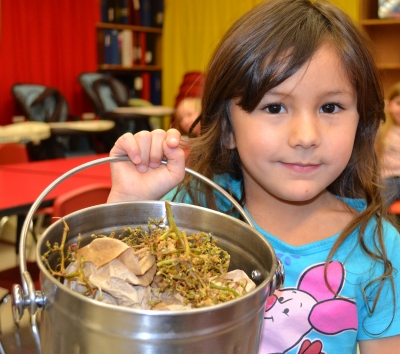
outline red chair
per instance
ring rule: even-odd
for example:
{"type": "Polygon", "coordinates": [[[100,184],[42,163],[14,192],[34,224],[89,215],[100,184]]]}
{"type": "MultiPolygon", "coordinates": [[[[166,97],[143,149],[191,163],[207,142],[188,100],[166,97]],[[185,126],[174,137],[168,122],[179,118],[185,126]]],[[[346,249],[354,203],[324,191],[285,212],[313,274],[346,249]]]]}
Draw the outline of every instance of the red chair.
{"type": "Polygon", "coordinates": [[[54,200],[53,207],[53,212],[52,214],[53,218],[57,218],[65,216],[71,213],[81,209],[100,204],[103,204],[107,202],[107,199],[111,189],[111,186],[106,184],[90,184],[92,185],[83,186],[59,196],[54,200]]]}
{"type": "MultiPolygon", "coordinates": [[[[20,284],[22,287],[22,281],[21,279],[19,266],[14,267],[0,272],[0,287],[6,289],[10,294],[14,284],[20,284]]],[[[26,262],[27,269],[30,274],[36,290],[40,289],[39,274],[40,273],[38,265],[34,262],[26,262]]],[[[6,295],[3,299],[7,296],[6,295]]],[[[1,306],[1,300],[0,303],[1,306]]]]}

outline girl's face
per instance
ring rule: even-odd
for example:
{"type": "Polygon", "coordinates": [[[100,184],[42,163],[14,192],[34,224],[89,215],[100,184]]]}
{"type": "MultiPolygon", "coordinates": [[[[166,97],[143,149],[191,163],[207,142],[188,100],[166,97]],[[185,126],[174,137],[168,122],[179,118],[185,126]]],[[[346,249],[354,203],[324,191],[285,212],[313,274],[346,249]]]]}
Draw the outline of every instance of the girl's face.
{"type": "Polygon", "coordinates": [[[326,44],[321,46],[308,63],[285,81],[268,92],[253,112],[249,113],[242,110],[235,102],[231,102],[231,117],[235,133],[231,140],[229,148],[237,147],[242,163],[247,199],[272,197],[292,203],[306,202],[317,196],[331,184],[345,168],[351,156],[359,117],[357,110],[357,98],[356,93],[345,72],[340,59],[335,50],[330,45],[326,44]]]}
{"type": "Polygon", "coordinates": [[[394,98],[387,102],[386,108],[388,113],[392,116],[396,125],[400,125],[400,95],[395,97],[394,98]]]}

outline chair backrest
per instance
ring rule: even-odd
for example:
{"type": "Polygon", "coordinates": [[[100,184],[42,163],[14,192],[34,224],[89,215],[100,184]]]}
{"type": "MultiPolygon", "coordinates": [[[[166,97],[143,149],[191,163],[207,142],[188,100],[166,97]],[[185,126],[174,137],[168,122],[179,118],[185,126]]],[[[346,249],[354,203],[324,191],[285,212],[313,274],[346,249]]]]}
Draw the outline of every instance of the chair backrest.
{"type": "Polygon", "coordinates": [[[127,106],[129,97],[128,88],[119,80],[111,76],[99,73],[83,73],[79,75],[78,80],[91,103],[96,114],[100,117],[105,113],[113,110],[118,107],[127,106]]]}
{"type": "MultiPolygon", "coordinates": [[[[106,203],[109,194],[112,186],[105,184],[92,184],[86,186],[80,187],[76,189],[65,193],[59,196],[54,200],[53,207],[53,216],[54,218],[66,216],[67,215],[78,210],[92,206],[106,203]]],[[[58,219],[53,219],[54,222],[58,219]]]]}
{"type": "Polygon", "coordinates": [[[105,77],[105,75],[100,73],[94,73],[86,72],[78,75],[78,81],[87,97],[92,105],[95,113],[97,116],[101,117],[104,112],[103,106],[97,95],[93,89],[93,82],[101,78],[105,77]]]}
{"type": "Polygon", "coordinates": [[[26,146],[22,144],[14,143],[3,143],[5,144],[0,144],[0,165],[4,165],[8,164],[19,163],[29,162],[29,157],[26,146]]]}
{"type": "Polygon", "coordinates": [[[11,91],[17,103],[22,110],[27,119],[31,121],[52,122],[61,121],[66,121],[69,114],[69,109],[68,104],[65,98],[57,88],[43,85],[19,83],[13,85],[11,91]]]}

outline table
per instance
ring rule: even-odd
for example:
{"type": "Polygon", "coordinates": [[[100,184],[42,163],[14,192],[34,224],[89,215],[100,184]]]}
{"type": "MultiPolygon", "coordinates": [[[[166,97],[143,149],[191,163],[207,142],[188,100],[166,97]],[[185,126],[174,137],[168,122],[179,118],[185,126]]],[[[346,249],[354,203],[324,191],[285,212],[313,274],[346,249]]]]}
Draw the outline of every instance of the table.
{"type": "MultiPolygon", "coordinates": [[[[88,155],[75,157],[52,159],[25,163],[9,164],[0,166],[0,177],[1,175],[1,171],[9,170],[10,171],[20,171],[30,173],[37,172],[46,175],[54,176],[55,179],[64,173],[74,168],[87,162],[109,156],[109,154],[103,153],[102,154],[88,155]]],[[[102,179],[111,177],[110,176],[109,164],[101,164],[103,165],[94,166],[78,173],[76,176],[88,176],[102,179]]]]}
{"type": "MultiPolygon", "coordinates": [[[[59,177],[73,168],[90,161],[108,156],[108,154],[98,154],[94,155],[82,156],[74,158],[65,158],[0,166],[0,216],[14,215],[18,214],[16,252],[18,255],[19,239],[25,217],[32,205],[46,188],[59,177]]],[[[44,199],[40,208],[51,206],[57,196],[79,187],[96,183],[103,183],[111,185],[111,176],[109,164],[105,163],[79,172],[71,176],[62,182],[51,191],[44,199]]]]}
{"type": "MultiPolygon", "coordinates": [[[[23,214],[28,212],[31,206],[48,185],[49,185],[61,175],[75,167],[87,162],[100,158],[107,157],[109,154],[98,154],[69,158],[64,158],[24,163],[5,165],[0,166],[0,216],[16,214],[23,214]]],[[[81,171],[67,179],[54,189],[45,199],[41,207],[52,205],[53,201],[58,195],[81,186],[96,183],[111,183],[110,165],[106,163],[81,171]]]]}
{"type": "Polygon", "coordinates": [[[73,135],[95,133],[99,133],[108,131],[114,128],[115,122],[111,120],[93,120],[91,121],[79,121],[57,122],[51,122],[47,123],[50,128],[51,134],[56,135],[66,135],[68,136],[73,135]]]}
{"type": "Polygon", "coordinates": [[[146,106],[134,107],[129,106],[125,107],[118,107],[111,111],[106,112],[104,115],[107,119],[112,119],[117,123],[118,127],[118,135],[121,135],[125,132],[126,128],[124,125],[128,121],[135,121],[136,126],[134,132],[142,130],[152,130],[147,120],[151,117],[158,117],[162,118],[170,115],[174,113],[174,108],[165,106],[146,106]]]}
{"type": "Polygon", "coordinates": [[[148,117],[154,116],[161,117],[173,114],[174,113],[174,109],[170,107],[162,106],[145,106],[143,107],[118,107],[112,111],[112,113],[119,114],[127,114],[148,117]]]}
{"type": "Polygon", "coordinates": [[[0,143],[14,143],[27,142],[31,141],[37,143],[43,140],[48,139],[51,135],[50,127],[46,123],[40,122],[34,122],[30,121],[28,122],[21,122],[7,125],[3,126],[0,126],[0,143]]]}

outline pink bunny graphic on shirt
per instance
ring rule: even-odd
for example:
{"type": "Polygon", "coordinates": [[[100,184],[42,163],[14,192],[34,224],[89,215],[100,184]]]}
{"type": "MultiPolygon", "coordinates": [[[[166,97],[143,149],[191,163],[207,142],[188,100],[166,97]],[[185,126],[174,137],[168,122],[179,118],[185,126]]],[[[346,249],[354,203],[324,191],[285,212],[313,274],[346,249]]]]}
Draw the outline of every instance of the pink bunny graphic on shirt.
{"type": "MultiPolygon", "coordinates": [[[[275,291],[274,295],[269,297],[266,304],[264,320],[265,334],[262,339],[259,353],[285,353],[299,345],[307,334],[313,330],[326,335],[334,335],[347,330],[357,330],[358,325],[357,310],[355,302],[346,298],[340,297],[339,294],[344,284],[345,274],[344,266],[339,262],[333,261],[328,265],[327,274],[327,279],[334,293],[325,285],[324,274],[324,263],[317,264],[305,270],[301,275],[296,288],[285,288],[275,291]]],[[[299,352],[304,353],[305,346],[316,347],[317,342],[311,343],[307,338],[302,344],[299,352]]],[[[318,353],[322,353],[323,342],[318,341],[318,353]]]]}

